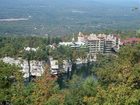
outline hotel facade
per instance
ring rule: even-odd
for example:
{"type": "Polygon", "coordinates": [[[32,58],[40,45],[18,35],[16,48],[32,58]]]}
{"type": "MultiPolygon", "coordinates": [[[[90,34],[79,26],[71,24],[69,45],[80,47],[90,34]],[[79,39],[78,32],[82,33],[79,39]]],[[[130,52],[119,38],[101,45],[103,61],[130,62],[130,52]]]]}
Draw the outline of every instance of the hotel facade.
{"type": "Polygon", "coordinates": [[[92,54],[101,53],[110,53],[114,50],[117,50],[115,51],[119,50],[120,46],[120,39],[117,35],[109,34],[110,35],[102,34],[96,34],[84,35],[83,33],[79,32],[78,37],[78,42],[82,42],[86,44],[87,45],[89,49],[89,53],[94,53],[92,54]]]}

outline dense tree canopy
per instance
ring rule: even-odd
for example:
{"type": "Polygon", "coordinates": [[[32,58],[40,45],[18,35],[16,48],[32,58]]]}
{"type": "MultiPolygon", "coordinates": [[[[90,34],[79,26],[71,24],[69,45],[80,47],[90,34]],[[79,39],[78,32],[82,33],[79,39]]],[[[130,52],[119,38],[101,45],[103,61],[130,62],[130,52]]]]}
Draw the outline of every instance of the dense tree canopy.
{"type": "Polygon", "coordinates": [[[0,104],[6,102],[10,102],[11,100],[12,94],[13,96],[12,89],[15,85],[17,82],[17,86],[18,84],[22,79],[22,73],[20,73],[19,69],[20,71],[20,69],[14,65],[6,64],[1,61],[0,62],[0,104]]]}
{"type": "MultiPolygon", "coordinates": [[[[32,82],[25,84],[24,80],[22,77],[22,73],[20,73],[20,69],[14,65],[6,64],[0,61],[0,104],[4,105],[9,103],[13,105],[139,105],[140,103],[140,48],[140,44],[136,45],[130,45],[121,47],[120,51],[116,54],[112,54],[104,55],[99,54],[97,58],[97,62],[94,62],[92,66],[94,68],[89,72],[90,69],[88,66],[86,66],[80,69],[76,69],[72,74],[72,76],[70,79],[66,79],[66,81],[64,77],[61,77],[64,86],[60,86],[58,80],[62,75],[58,76],[54,76],[49,73],[49,66],[47,66],[45,72],[41,77],[37,77],[32,80],[32,82]],[[82,76],[77,73],[81,70],[85,73],[90,72],[88,76],[82,76]]],[[[65,59],[70,59],[73,63],[78,58],[84,58],[86,54],[79,50],[74,50],[69,47],[60,46],[54,49],[49,47],[47,49],[45,45],[46,41],[43,42],[33,41],[33,46],[40,45],[40,49],[36,53],[32,52],[31,59],[36,59],[38,60],[47,59],[48,55],[52,56],[57,59],[58,59],[60,64],[65,59]],[[43,44],[36,44],[41,43],[43,44]]],[[[9,39],[0,39],[6,41],[0,41],[1,50],[0,54],[7,52],[11,55],[16,54],[16,51],[20,51],[21,49],[22,44],[12,44],[16,42],[14,42],[9,39]],[[14,46],[15,50],[10,46],[14,46]]],[[[27,58],[26,52],[23,57],[27,58]]]]}

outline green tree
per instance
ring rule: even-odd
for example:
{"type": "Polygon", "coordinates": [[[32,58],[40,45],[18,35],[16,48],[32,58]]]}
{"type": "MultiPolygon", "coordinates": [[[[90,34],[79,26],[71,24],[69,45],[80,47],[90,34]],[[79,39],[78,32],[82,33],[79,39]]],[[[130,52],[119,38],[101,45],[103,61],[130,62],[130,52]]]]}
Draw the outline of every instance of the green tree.
{"type": "Polygon", "coordinates": [[[22,73],[20,73],[20,71],[18,67],[14,65],[6,64],[4,62],[0,61],[0,104],[4,105],[1,103],[6,102],[11,102],[11,99],[13,94],[11,90],[13,86],[18,85],[18,82],[22,80],[22,73]]]}
{"type": "Polygon", "coordinates": [[[126,46],[121,49],[119,53],[117,58],[111,62],[106,64],[106,63],[97,69],[96,73],[98,78],[99,78],[100,84],[99,88],[97,90],[97,94],[89,97],[85,97],[86,102],[90,105],[90,103],[98,104],[101,105],[101,104],[106,105],[139,105],[140,99],[139,100],[140,92],[140,87],[139,83],[140,79],[139,79],[138,75],[140,75],[139,68],[139,55],[140,57],[139,49],[140,49],[139,45],[135,45],[137,46],[126,46]]]}

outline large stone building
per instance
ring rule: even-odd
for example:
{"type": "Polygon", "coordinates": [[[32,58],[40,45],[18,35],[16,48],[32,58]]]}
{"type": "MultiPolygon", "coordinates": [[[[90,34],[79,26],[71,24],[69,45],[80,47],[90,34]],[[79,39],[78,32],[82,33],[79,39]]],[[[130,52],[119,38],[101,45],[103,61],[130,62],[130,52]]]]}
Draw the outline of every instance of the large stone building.
{"type": "Polygon", "coordinates": [[[114,51],[118,51],[120,47],[120,39],[117,35],[109,34],[110,35],[102,34],[93,34],[93,33],[89,35],[84,35],[83,33],[79,32],[78,36],[78,40],[77,41],[73,40],[70,42],[60,42],[59,45],[65,46],[69,46],[73,48],[80,48],[82,46],[87,46],[85,47],[89,49],[89,53],[93,54],[102,53],[111,53],[114,49],[114,51]]]}
{"type": "Polygon", "coordinates": [[[89,48],[89,53],[95,53],[93,54],[100,53],[111,53],[113,49],[118,50],[119,50],[120,46],[119,48],[120,44],[120,39],[117,35],[113,35],[99,34],[98,35],[96,34],[85,35],[80,32],[79,33],[78,38],[78,42],[84,42],[89,48]]]}

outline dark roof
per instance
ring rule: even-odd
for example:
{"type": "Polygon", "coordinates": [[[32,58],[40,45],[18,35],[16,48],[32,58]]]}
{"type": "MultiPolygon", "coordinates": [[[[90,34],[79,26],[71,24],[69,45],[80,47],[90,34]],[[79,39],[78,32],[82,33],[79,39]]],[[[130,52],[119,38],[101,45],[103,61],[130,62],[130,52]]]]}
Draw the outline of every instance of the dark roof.
{"type": "Polygon", "coordinates": [[[126,39],[121,41],[122,44],[131,44],[140,42],[140,38],[128,38],[126,39]]]}

